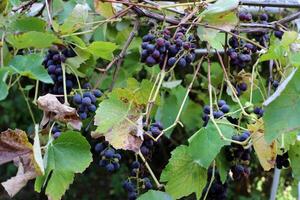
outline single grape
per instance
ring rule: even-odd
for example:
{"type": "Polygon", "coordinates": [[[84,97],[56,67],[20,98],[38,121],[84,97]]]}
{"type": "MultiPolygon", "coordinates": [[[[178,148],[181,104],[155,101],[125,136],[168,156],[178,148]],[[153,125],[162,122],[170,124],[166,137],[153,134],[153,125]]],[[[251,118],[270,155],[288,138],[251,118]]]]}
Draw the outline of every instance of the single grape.
{"type": "Polygon", "coordinates": [[[261,21],[268,21],[268,15],[265,13],[264,13],[259,16],[259,17],[261,21]]]}
{"type": "Polygon", "coordinates": [[[115,151],[111,148],[107,149],[104,153],[104,156],[109,159],[112,158],[113,158],[115,151]]]}
{"type": "Polygon", "coordinates": [[[108,172],[113,172],[115,169],[114,165],[111,163],[110,163],[105,166],[105,167],[108,172]]]}
{"type": "Polygon", "coordinates": [[[174,57],[172,57],[168,59],[168,63],[167,63],[169,67],[175,66],[173,65],[176,63],[177,59],[174,57]]]}
{"type": "Polygon", "coordinates": [[[137,169],[140,168],[140,164],[139,161],[134,161],[131,165],[132,170],[133,169],[137,169]]]}
{"type": "Polygon", "coordinates": [[[58,131],[53,134],[53,138],[56,139],[62,134],[60,133],[62,132],[58,131]]]}
{"type": "Polygon", "coordinates": [[[91,104],[91,99],[89,97],[86,97],[82,98],[82,104],[86,106],[92,105],[91,104]]]}
{"type": "Polygon", "coordinates": [[[226,101],[221,99],[221,100],[218,101],[218,107],[223,107],[221,106],[226,105],[226,101]]]}
{"type": "Polygon", "coordinates": [[[160,47],[164,46],[165,44],[165,40],[162,38],[158,38],[156,41],[157,46],[160,47]]]}
{"type": "Polygon", "coordinates": [[[228,113],[230,111],[230,107],[226,104],[224,105],[219,109],[224,113],[228,113]]]}
{"type": "Polygon", "coordinates": [[[210,114],[210,106],[209,105],[205,105],[203,109],[203,112],[206,114],[210,114]]]}
{"type": "Polygon", "coordinates": [[[274,33],[275,37],[280,38],[278,39],[282,39],[282,37],[284,33],[283,31],[275,31],[274,33]]]}
{"type": "Polygon", "coordinates": [[[80,94],[75,94],[73,97],[73,101],[74,103],[79,105],[80,104],[82,103],[82,99],[80,94]]]}
{"type": "Polygon", "coordinates": [[[95,146],[95,150],[98,154],[99,153],[104,150],[105,146],[104,147],[103,143],[97,143],[95,146]]]}
{"type": "Polygon", "coordinates": [[[148,56],[146,59],[146,63],[148,66],[152,66],[156,64],[156,60],[151,56],[148,56]]]}
{"type": "Polygon", "coordinates": [[[80,115],[79,116],[81,120],[85,120],[87,117],[87,113],[83,112],[78,114],[80,115]]]}
{"type": "Polygon", "coordinates": [[[186,66],[186,60],[184,58],[180,58],[177,64],[178,67],[183,68],[186,66]]]}
{"type": "Polygon", "coordinates": [[[97,110],[96,106],[92,104],[92,106],[91,104],[88,108],[89,111],[94,112],[97,110]]]}
{"type": "Polygon", "coordinates": [[[247,89],[247,84],[245,82],[241,82],[243,83],[238,84],[238,88],[242,91],[246,91],[247,89]]]}

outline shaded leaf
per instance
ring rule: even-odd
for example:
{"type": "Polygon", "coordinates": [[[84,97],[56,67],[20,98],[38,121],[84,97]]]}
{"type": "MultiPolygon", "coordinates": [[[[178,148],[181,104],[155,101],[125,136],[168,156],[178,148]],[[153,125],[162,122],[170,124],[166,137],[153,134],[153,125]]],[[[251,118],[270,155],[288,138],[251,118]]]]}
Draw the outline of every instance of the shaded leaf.
{"type": "Polygon", "coordinates": [[[18,73],[23,76],[26,76],[32,79],[39,80],[46,83],[53,83],[53,81],[49,75],[47,71],[42,65],[43,59],[44,59],[42,55],[34,54],[29,54],[24,56],[20,55],[14,56],[10,63],[10,66],[18,73]]]}
{"type": "Polygon", "coordinates": [[[249,124],[248,127],[249,131],[250,131],[254,149],[256,153],[261,165],[266,172],[275,167],[274,166],[276,161],[277,149],[277,143],[278,142],[274,141],[270,144],[269,144],[265,141],[264,132],[264,123],[262,119],[258,119],[255,124],[249,124]]]}
{"type": "Polygon", "coordinates": [[[35,17],[21,17],[23,18],[19,18],[12,22],[13,23],[9,26],[15,31],[24,32],[35,31],[40,32],[44,32],[46,27],[46,22],[43,20],[39,18],[35,17]]]}
{"type": "Polygon", "coordinates": [[[171,195],[175,199],[179,199],[185,196],[187,196],[193,193],[196,193],[197,199],[200,199],[203,190],[206,184],[207,175],[207,171],[203,168],[193,161],[192,157],[188,154],[188,147],[183,145],[178,147],[171,153],[172,155],[167,165],[163,171],[160,178],[161,182],[166,182],[165,189],[167,193],[171,195]]]}
{"type": "Polygon", "coordinates": [[[115,15],[115,11],[112,5],[112,3],[108,2],[105,3],[98,0],[94,0],[94,4],[96,12],[102,16],[106,18],[109,18],[115,15]]]}
{"type": "Polygon", "coordinates": [[[296,145],[291,146],[289,152],[288,152],[291,164],[292,171],[293,175],[297,181],[300,181],[300,164],[299,166],[300,160],[300,142],[298,141],[294,144],[296,145]]]}
{"type": "Polygon", "coordinates": [[[300,72],[298,69],[295,74],[291,80],[287,84],[285,88],[277,98],[270,103],[265,107],[265,113],[263,117],[265,124],[265,137],[267,142],[269,143],[275,139],[282,134],[292,132],[290,131],[295,131],[300,129],[300,120],[298,120],[298,113],[300,113],[300,72]]]}
{"type": "MultiPolygon", "coordinates": [[[[228,145],[231,143],[229,142],[221,139],[221,138],[215,126],[212,122],[209,122],[206,127],[203,127],[190,138],[189,139],[189,147],[188,149],[191,156],[194,161],[195,162],[203,167],[207,169],[220,151],[223,146],[228,145]]],[[[218,124],[219,128],[224,136],[227,138],[231,138],[234,134],[236,130],[231,127],[233,126],[222,124],[218,124]]]]}
{"type": "Polygon", "coordinates": [[[148,191],[140,196],[139,196],[138,200],[172,200],[171,195],[170,197],[167,193],[159,191],[151,190],[148,191]]]}
{"type": "Polygon", "coordinates": [[[18,49],[29,48],[33,47],[34,48],[46,48],[52,46],[53,43],[61,43],[59,39],[53,34],[49,33],[45,33],[33,31],[32,31],[21,34],[15,35],[11,34],[7,35],[6,40],[14,47],[18,49]]]}
{"type": "Polygon", "coordinates": [[[117,49],[118,46],[114,43],[101,41],[96,41],[94,42],[88,46],[87,50],[97,58],[102,58],[108,60],[112,60],[113,56],[113,51],[117,49]]]}

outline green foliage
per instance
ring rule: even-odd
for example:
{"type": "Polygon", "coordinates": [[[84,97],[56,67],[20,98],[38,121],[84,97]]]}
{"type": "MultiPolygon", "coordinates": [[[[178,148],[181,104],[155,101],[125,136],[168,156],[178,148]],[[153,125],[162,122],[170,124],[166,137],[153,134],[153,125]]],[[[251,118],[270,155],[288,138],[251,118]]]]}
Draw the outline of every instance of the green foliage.
{"type": "Polygon", "coordinates": [[[280,95],[265,108],[265,113],[264,117],[265,125],[265,137],[268,142],[270,142],[275,139],[282,134],[292,132],[300,129],[300,121],[296,118],[298,118],[298,112],[300,112],[300,99],[299,95],[300,89],[300,72],[298,69],[297,71],[280,95]]]}
{"type": "Polygon", "coordinates": [[[202,191],[205,186],[206,182],[206,170],[193,161],[193,158],[190,156],[188,146],[179,146],[174,150],[168,164],[161,175],[160,181],[167,182],[165,188],[167,193],[171,195],[174,199],[178,199],[182,197],[187,196],[193,193],[196,193],[197,199],[200,199],[202,191]]]}
{"type": "Polygon", "coordinates": [[[152,199],[161,200],[172,200],[172,198],[166,193],[160,191],[150,190],[149,191],[139,197],[138,200],[154,200],[152,199]]]}
{"type": "Polygon", "coordinates": [[[38,54],[31,54],[27,55],[23,55],[25,56],[18,55],[13,58],[10,63],[10,66],[14,71],[22,76],[26,76],[32,79],[39,80],[46,83],[53,83],[53,82],[47,71],[42,65],[43,60],[43,56],[38,54]]]}
{"type": "MultiPolygon", "coordinates": [[[[192,136],[189,140],[189,151],[192,158],[196,163],[207,169],[220,151],[223,146],[231,144],[230,143],[230,142],[222,140],[221,136],[220,136],[216,127],[212,122],[209,122],[207,126],[202,128],[192,136]]],[[[227,138],[231,138],[232,134],[233,136],[236,130],[231,127],[233,126],[223,124],[219,124],[219,128],[222,134],[227,138]]]]}

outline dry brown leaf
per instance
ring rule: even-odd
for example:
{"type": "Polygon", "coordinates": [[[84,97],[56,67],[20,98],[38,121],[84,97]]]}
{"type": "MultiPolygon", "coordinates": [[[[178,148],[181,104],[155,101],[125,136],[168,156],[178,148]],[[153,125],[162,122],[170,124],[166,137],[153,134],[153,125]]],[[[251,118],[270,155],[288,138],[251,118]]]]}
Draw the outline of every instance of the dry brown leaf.
{"type": "Polygon", "coordinates": [[[44,111],[44,115],[41,124],[42,126],[46,125],[51,119],[59,120],[58,121],[70,124],[74,129],[81,130],[82,124],[76,111],[76,109],[69,106],[63,104],[57,99],[55,95],[49,94],[47,94],[47,95],[39,97],[37,101],[39,108],[43,110],[44,111]]]}
{"type": "Polygon", "coordinates": [[[105,133],[92,132],[92,137],[95,138],[102,136],[104,136],[106,141],[108,141],[113,147],[117,149],[130,150],[136,152],[138,152],[143,142],[142,138],[141,137],[137,135],[142,129],[142,124],[138,122],[140,121],[140,117],[135,116],[131,116],[131,119],[126,119],[121,122],[118,126],[115,126],[107,132],[105,133]]]}
{"type": "Polygon", "coordinates": [[[261,165],[266,172],[275,167],[274,166],[276,161],[277,143],[278,142],[274,141],[270,144],[267,143],[264,138],[264,123],[262,119],[263,118],[258,119],[255,124],[252,124],[248,125],[248,128],[251,133],[251,137],[253,142],[253,146],[261,165]]]}
{"type": "Polygon", "coordinates": [[[0,165],[8,162],[13,161],[16,166],[18,166],[18,171],[16,176],[2,183],[3,186],[8,193],[11,197],[21,190],[27,183],[30,180],[41,174],[41,170],[38,167],[34,159],[33,150],[33,146],[28,140],[26,133],[23,131],[18,129],[14,130],[8,129],[8,130],[0,134],[0,165]]]}

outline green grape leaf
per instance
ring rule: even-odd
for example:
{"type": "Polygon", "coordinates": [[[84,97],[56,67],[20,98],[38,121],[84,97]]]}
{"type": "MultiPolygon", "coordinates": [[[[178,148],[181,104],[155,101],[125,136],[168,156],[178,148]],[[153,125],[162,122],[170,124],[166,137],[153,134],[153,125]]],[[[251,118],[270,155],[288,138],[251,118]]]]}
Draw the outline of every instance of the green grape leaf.
{"type": "Polygon", "coordinates": [[[115,15],[115,11],[112,5],[112,3],[108,2],[94,1],[94,4],[96,12],[100,14],[102,16],[106,18],[109,18],[115,15]]]}
{"type": "Polygon", "coordinates": [[[72,184],[74,179],[74,173],[66,171],[64,171],[54,170],[48,182],[47,187],[45,192],[49,199],[54,200],[60,200],[61,198],[65,193],[68,189],[70,184],[72,184]]]}
{"type": "MultiPolygon", "coordinates": [[[[263,117],[265,124],[265,137],[267,142],[269,143],[280,136],[282,134],[292,132],[300,129],[300,120],[298,120],[298,114],[300,111],[300,71],[297,70],[291,80],[287,84],[281,93],[272,101],[265,107],[265,113],[263,117]]],[[[276,89],[280,91],[280,88],[276,89]]]]}
{"type": "Polygon", "coordinates": [[[14,47],[18,49],[29,48],[45,48],[50,47],[54,44],[52,43],[61,43],[61,42],[54,34],[48,33],[38,32],[34,31],[30,31],[25,33],[16,35],[10,34],[6,36],[7,41],[14,47]]]}
{"type": "MultiPolygon", "coordinates": [[[[189,153],[190,153],[193,160],[198,164],[207,169],[220,151],[223,146],[228,145],[231,143],[229,142],[221,139],[216,127],[215,126],[212,122],[209,122],[206,127],[201,128],[201,129],[194,134],[189,140],[189,153]]],[[[234,136],[235,131],[236,130],[232,128],[232,126],[224,124],[218,124],[219,128],[222,133],[226,138],[231,138],[233,134],[234,136]]],[[[229,123],[228,122],[224,120],[221,121],[229,123]]]]}
{"type": "MultiPolygon", "coordinates": [[[[179,87],[174,88],[170,91],[170,95],[168,97],[164,97],[161,101],[161,105],[158,108],[155,118],[156,120],[161,122],[165,128],[168,127],[173,124],[175,120],[186,92],[185,88],[181,86],[177,86],[179,87]]],[[[171,129],[164,133],[164,135],[168,137],[170,137],[174,128],[171,129]]],[[[189,99],[187,99],[183,111],[185,111],[189,101],[189,99]]]]}
{"type": "Polygon", "coordinates": [[[12,22],[12,23],[10,27],[11,28],[15,31],[22,32],[27,32],[31,31],[44,32],[46,28],[46,22],[43,20],[39,18],[33,17],[21,17],[23,18],[19,18],[12,22]]]}
{"type": "Polygon", "coordinates": [[[291,146],[289,152],[288,152],[291,164],[292,172],[294,177],[299,181],[300,181],[300,164],[299,166],[300,160],[300,142],[298,141],[294,144],[296,145],[291,146]]]}
{"type": "Polygon", "coordinates": [[[46,193],[49,198],[55,200],[59,200],[69,187],[69,186],[73,181],[75,173],[81,173],[89,166],[92,161],[92,155],[90,151],[90,146],[88,142],[79,132],[71,131],[63,132],[62,135],[51,143],[48,147],[44,157],[44,162],[47,168],[44,176],[37,177],[35,184],[35,191],[40,192],[43,185],[46,184],[45,180],[49,179],[46,186],[46,193]]]}
{"type": "Polygon", "coordinates": [[[196,193],[197,199],[200,199],[203,190],[206,184],[207,175],[207,171],[203,168],[193,161],[192,157],[189,155],[189,151],[187,146],[181,145],[174,150],[170,159],[169,162],[163,171],[160,178],[161,182],[167,182],[165,186],[165,191],[169,194],[175,199],[179,199],[185,196],[187,196],[193,193],[196,193]]]}
{"type": "Polygon", "coordinates": [[[115,148],[118,149],[130,150],[138,152],[142,142],[141,138],[137,137],[142,135],[143,131],[142,120],[140,111],[135,108],[130,105],[132,104],[127,104],[117,98],[113,97],[108,99],[101,102],[96,112],[95,121],[94,123],[97,127],[96,131],[92,132],[92,137],[97,138],[104,135],[106,140],[115,148]]]}
{"type": "Polygon", "coordinates": [[[171,195],[170,197],[167,193],[159,191],[151,190],[148,191],[140,196],[138,199],[139,200],[172,200],[171,195]]]}
{"type": "Polygon", "coordinates": [[[300,52],[295,52],[297,53],[292,53],[290,56],[290,61],[292,65],[296,67],[300,67],[300,52]]]}
{"type": "Polygon", "coordinates": [[[214,29],[202,27],[203,26],[199,26],[197,29],[197,34],[201,40],[207,41],[212,48],[219,50],[225,48],[222,46],[225,46],[225,35],[224,33],[220,33],[220,31],[214,29]]]}
{"type": "Polygon", "coordinates": [[[101,41],[95,41],[87,47],[87,50],[97,58],[102,58],[108,60],[112,60],[113,56],[113,51],[115,51],[116,50],[118,46],[114,43],[101,41]]]}
{"type": "Polygon", "coordinates": [[[73,10],[71,13],[60,27],[59,26],[59,31],[63,34],[73,33],[74,32],[84,26],[85,22],[87,21],[88,15],[88,10],[89,8],[87,4],[77,4],[73,9],[73,10]]]}
{"type": "Polygon", "coordinates": [[[227,1],[219,0],[214,3],[215,4],[211,4],[200,14],[202,18],[201,22],[204,22],[209,24],[210,25],[216,26],[226,30],[229,31],[234,28],[237,24],[238,23],[238,19],[235,10],[238,6],[240,1],[236,0],[229,0],[227,1]]]}
{"type": "Polygon", "coordinates": [[[218,155],[217,156],[215,160],[216,162],[217,169],[220,175],[222,183],[225,183],[227,179],[230,168],[230,163],[226,158],[225,154],[225,150],[223,147],[222,149],[218,155]]]}
{"type": "MultiPolygon", "coordinates": [[[[151,81],[144,79],[140,84],[136,79],[132,78],[128,78],[126,82],[126,87],[119,88],[115,88],[109,96],[128,101],[129,102],[133,102],[135,105],[140,106],[145,106],[148,102],[150,93],[153,86],[152,82],[149,82],[151,81]]],[[[158,104],[160,98],[156,98],[158,99],[155,102],[155,104],[158,104]]]]}
{"type": "Polygon", "coordinates": [[[7,97],[8,93],[8,87],[5,81],[6,81],[6,78],[8,74],[8,69],[6,68],[0,68],[0,101],[5,99],[7,97]]]}
{"type": "Polygon", "coordinates": [[[47,168],[55,170],[63,171],[67,171],[75,173],[81,173],[88,167],[92,160],[92,155],[90,152],[90,146],[86,139],[78,132],[72,131],[68,131],[63,133],[60,137],[53,141],[53,143],[48,147],[47,156],[47,168]]]}
{"type": "Polygon", "coordinates": [[[97,127],[97,131],[102,132],[106,132],[114,126],[117,125],[123,121],[127,116],[130,111],[130,109],[127,104],[118,99],[114,98],[110,98],[110,99],[105,100],[100,103],[95,116],[95,122],[94,124],[99,127],[97,127]]]}
{"type": "Polygon", "coordinates": [[[53,81],[49,75],[47,71],[42,65],[43,60],[43,56],[39,54],[29,54],[27,55],[18,55],[14,57],[13,58],[10,63],[10,65],[14,70],[14,71],[23,76],[26,76],[32,79],[39,80],[45,83],[53,83],[53,81]]]}

